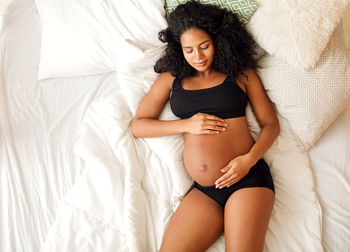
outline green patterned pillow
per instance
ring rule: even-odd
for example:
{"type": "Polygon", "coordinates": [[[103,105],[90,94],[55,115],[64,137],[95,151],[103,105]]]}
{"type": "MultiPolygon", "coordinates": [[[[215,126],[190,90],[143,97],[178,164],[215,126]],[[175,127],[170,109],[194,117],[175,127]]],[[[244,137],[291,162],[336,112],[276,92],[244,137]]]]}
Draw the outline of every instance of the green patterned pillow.
{"type": "MultiPolygon", "coordinates": [[[[252,0],[195,0],[198,2],[205,4],[210,4],[222,7],[238,15],[239,19],[244,25],[248,23],[251,18],[258,7],[258,5],[252,0]]],[[[188,2],[190,0],[165,0],[165,3],[166,17],[180,4],[188,2]]]]}

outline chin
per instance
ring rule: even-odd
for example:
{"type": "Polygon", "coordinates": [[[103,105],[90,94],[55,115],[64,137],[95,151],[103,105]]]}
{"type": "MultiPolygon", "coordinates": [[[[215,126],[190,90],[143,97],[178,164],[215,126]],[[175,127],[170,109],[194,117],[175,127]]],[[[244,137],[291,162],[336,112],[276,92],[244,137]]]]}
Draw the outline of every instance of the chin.
{"type": "Polygon", "coordinates": [[[199,72],[204,72],[208,70],[210,68],[206,67],[195,67],[195,69],[199,72]]]}
{"type": "Polygon", "coordinates": [[[192,67],[196,70],[200,72],[201,72],[205,71],[209,69],[207,66],[208,65],[202,66],[204,67],[200,67],[198,66],[193,64],[192,67]]]}
{"type": "Polygon", "coordinates": [[[208,70],[211,69],[212,65],[211,63],[213,62],[208,62],[203,66],[198,66],[195,64],[190,65],[196,70],[199,72],[203,72],[208,70]]]}

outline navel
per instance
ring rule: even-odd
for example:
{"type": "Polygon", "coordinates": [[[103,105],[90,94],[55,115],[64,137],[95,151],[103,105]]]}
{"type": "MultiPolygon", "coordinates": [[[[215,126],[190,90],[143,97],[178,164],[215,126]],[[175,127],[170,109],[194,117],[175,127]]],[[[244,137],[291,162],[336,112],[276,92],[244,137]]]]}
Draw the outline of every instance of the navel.
{"type": "Polygon", "coordinates": [[[208,167],[207,164],[203,163],[200,167],[200,170],[204,171],[207,170],[208,167]]]}

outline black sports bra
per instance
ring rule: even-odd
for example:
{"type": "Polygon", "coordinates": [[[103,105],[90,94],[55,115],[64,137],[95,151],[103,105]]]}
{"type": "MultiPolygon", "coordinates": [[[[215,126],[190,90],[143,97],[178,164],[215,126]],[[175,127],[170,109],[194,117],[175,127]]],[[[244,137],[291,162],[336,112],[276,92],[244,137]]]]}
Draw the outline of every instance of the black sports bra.
{"type": "Polygon", "coordinates": [[[215,115],[224,119],[245,116],[245,110],[247,103],[247,97],[244,91],[239,87],[234,78],[227,76],[225,80],[219,85],[203,89],[193,90],[186,90],[181,87],[179,78],[175,78],[172,85],[172,93],[170,99],[170,106],[174,114],[178,117],[185,119],[190,117],[199,112],[215,115]]]}

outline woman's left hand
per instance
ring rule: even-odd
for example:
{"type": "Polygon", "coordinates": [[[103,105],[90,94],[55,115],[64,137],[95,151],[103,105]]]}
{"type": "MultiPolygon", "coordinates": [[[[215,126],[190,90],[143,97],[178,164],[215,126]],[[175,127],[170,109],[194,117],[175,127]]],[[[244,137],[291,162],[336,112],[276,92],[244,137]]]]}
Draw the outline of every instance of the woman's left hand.
{"type": "Polygon", "coordinates": [[[215,182],[216,188],[219,188],[228,187],[237,182],[245,176],[249,171],[251,167],[255,164],[251,158],[247,155],[241,155],[231,160],[228,165],[227,165],[220,171],[225,174],[223,175],[215,182]]]}

